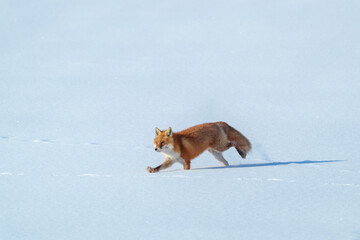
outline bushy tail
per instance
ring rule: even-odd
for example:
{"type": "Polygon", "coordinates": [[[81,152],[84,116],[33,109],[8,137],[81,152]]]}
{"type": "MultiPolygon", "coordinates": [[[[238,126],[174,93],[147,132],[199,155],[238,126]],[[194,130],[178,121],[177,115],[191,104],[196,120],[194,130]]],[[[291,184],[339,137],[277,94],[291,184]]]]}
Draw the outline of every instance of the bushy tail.
{"type": "Polygon", "coordinates": [[[229,132],[229,136],[228,134],[229,139],[233,144],[234,142],[234,146],[242,158],[246,158],[247,155],[250,151],[252,147],[250,142],[245,136],[235,129],[229,126],[231,130],[229,132]]]}
{"type": "Polygon", "coordinates": [[[239,153],[241,157],[245,159],[247,155],[250,151],[252,147],[250,142],[247,138],[242,135],[242,138],[238,138],[240,139],[237,141],[236,140],[237,144],[235,147],[238,152],[239,153]]]}

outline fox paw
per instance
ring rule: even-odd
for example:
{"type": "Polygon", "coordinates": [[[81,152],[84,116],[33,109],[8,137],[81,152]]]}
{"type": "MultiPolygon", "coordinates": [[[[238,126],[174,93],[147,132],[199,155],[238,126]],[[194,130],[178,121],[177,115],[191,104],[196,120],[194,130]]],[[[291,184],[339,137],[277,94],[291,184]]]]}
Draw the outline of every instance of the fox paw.
{"type": "Polygon", "coordinates": [[[155,171],[153,167],[152,169],[149,165],[147,168],[147,171],[150,173],[154,173],[155,171]]]}

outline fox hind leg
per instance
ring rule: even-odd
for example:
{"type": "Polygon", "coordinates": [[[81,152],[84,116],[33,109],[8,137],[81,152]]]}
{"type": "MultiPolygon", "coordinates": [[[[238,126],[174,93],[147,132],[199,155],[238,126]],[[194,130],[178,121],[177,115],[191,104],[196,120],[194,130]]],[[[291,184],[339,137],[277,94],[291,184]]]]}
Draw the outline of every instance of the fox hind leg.
{"type": "Polygon", "coordinates": [[[217,151],[213,149],[208,149],[208,150],[217,160],[221,162],[226,166],[230,165],[229,164],[225,158],[223,157],[222,153],[217,151]]]}

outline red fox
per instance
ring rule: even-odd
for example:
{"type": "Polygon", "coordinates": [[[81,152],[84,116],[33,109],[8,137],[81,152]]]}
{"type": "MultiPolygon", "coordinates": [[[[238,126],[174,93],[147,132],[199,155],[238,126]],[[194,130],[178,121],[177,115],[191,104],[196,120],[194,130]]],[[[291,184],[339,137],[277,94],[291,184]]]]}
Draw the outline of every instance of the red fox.
{"type": "Polygon", "coordinates": [[[171,126],[166,130],[161,131],[161,130],[155,127],[155,136],[154,141],[155,151],[160,152],[165,156],[165,162],[155,168],[147,167],[147,171],[150,173],[158,172],[171,166],[176,162],[183,164],[185,170],[189,170],[191,160],[197,157],[203,152],[207,150],[219,161],[223,163],[226,167],[229,165],[225,158],[223,157],[222,152],[234,146],[242,158],[246,158],[247,153],[250,151],[251,147],[250,141],[238,131],[224,122],[217,122],[213,123],[206,123],[194,126],[179,132],[173,132],[171,126]]]}

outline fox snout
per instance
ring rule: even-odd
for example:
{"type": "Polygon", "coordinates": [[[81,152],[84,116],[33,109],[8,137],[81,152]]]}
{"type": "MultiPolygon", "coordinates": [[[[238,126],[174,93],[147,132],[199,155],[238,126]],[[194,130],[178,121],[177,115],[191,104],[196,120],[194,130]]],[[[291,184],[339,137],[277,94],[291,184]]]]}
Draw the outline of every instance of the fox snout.
{"type": "Polygon", "coordinates": [[[166,149],[167,146],[161,146],[159,147],[155,147],[154,151],[155,150],[157,152],[161,152],[165,149],[166,149]]]}
{"type": "Polygon", "coordinates": [[[169,146],[167,145],[163,145],[159,146],[155,146],[154,150],[157,152],[162,152],[167,151],[168,148],[169,150],[169,146]]]}
{"type": "Polygon", "coordinates": [[[154,150],[157,152],[161,152],[163,150],[163,146],[155,146],[154,150]]]}

